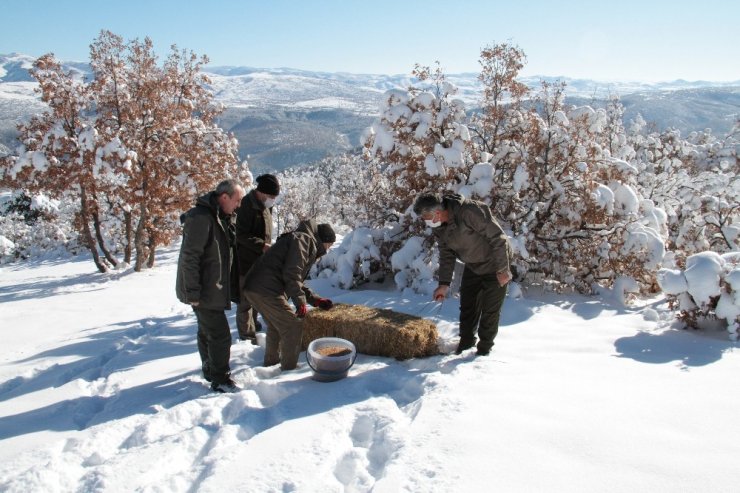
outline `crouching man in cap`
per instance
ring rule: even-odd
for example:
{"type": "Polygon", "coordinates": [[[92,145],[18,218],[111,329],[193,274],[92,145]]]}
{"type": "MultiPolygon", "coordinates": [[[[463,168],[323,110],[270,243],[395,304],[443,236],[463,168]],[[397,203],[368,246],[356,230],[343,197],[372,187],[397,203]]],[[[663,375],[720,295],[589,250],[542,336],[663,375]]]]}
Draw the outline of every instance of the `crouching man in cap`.
{"type": "Polygon", "coordinates": [[[230,358],[231,334],[225,311],[231,309],[231,301],[238,301],[238,278],[235,266],[235,213],[244,195],[244,189],[233,180],[226,180],[218,184],[215,190],[197,199],[195,206],[180,217],[183,227],[183,236],[178,263],[176,282],[176,295],[181,302],[191,305],[198,322],[197,342],[204,378],[211,383],[211,389],[218,392],[235,392],[239,389],[231,378],[229,362],[230,358]]]}
{"type": "Polygon", "coordinates": [[[236,317],[236,322],[240,340],[249,340],[256,345],[256,331],[261,330],[257,317],[257,311],[253,309],[244,295],[243,290],[244,280],[248,271],[260,256],[269,249],[272,241],[272,207],[280,191],[279,181],[274,175],[264,174],[256,178],[257,186],[243,198],[238,213],[236,221],[236,230],[237,250],[239,261],[239,284],[241,291],[236,317]]]}
{"type": "Polygon", "coordinates": [[[506,295],[507,285],[512,278],[510,270],[511,250],[507,237],[492,215],[488,205],[477,201],[467,200],[456,194],[449,194],[442,197],[429,193],[423,193],[417,197],[413,207],[414,213],[423,219],[432,230],[439,247],[439,283],[433,294],[433,300],[441,301],[447,296],[457,258],[465,264],[460,290],[460,319],[459,328],[460,340],[455,354],[457,354],[476,345],[476,332],[480,340],[477,345],[477,355],[488,355],[494,343],[498,330],[501,309],[506,295]]]}
{"type": "Polygon", "coordinates": [[[303,284],[312,265],[331,248],[336,239],[335,233],[329,224],[316,224],[313,219],[301,222],[295,231],[281,235],[275,243],[260,257],[247,274],[244,283],[244,293],[249,303],[261,313],[267,324],[266,345],[264,360],[264,366],[271,366],[280,363],[282,370],[291,370],[296,368],[301,349],[303,317],[307,314],[307,304],[326,310],[333,308],[332,300],[318,296],[303,284]],[[290,307],[289,300],[293,302],[294,310],[290,307]]]}

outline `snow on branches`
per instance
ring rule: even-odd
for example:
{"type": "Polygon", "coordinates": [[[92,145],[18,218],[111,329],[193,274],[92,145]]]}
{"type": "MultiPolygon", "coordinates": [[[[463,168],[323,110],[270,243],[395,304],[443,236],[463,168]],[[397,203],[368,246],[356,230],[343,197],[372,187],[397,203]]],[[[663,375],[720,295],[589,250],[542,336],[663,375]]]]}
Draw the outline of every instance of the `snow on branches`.
{"type": "Polygon", "coordinates": [[[413,73],[420,85],[411,87],[406,91],[393,90],[386,93],[385,105],[381,110],[381,118],[364,134],[363,143],[369,157],[377,159],[386,164],[386,171],[391,188],[391,202],[383,205],[397,211],[405,211],[411,204],[415,195],[423,190],[448,189],[466,175],[470,137],[468,129],[464,124],[465,116],[464,104],[459,100],[452,98],[458,89],[446,80],[439,66],[433,71],[428,67],[417,66],[413,73]]]}
{"type": "Polygon", "coordinates": [[[687,258],[685,270],[663,268],[658,271],[658,281],[662,290],[668,297],[670,306],[679,311],[678,318],[691,328],[702,328],[716,320],[723,321],[733,341],[737,341],[740,327],[740,252],[726,253],[721,255],[715,252],[708,251],[692,255],[687,258]]]}
{"type": "MultiPolygon", "coordinates": [[[[488,204],[511,238],[519,281],[544,277],[550,287],[588,292],[620,291],[623,297],[631,293],[657,291],[657,269],[681,265],[687,256],[708,248],[719,252],[738,251],[739,186],[736,135],[721,141],[706,133],[695,133],[683,139],[677,131],[652,132],[640,116],[625,124],[622,105],[616,97],[600,105],[574,106],[564,103],[564,83],[543,83],[540,91],[532,95],[516,79],[524,54],[513,46],[497,45],[482,51],[482,82],[486,85],[480,111],[467,116],[461,104],[452,98],[457,89],[446,81],[441,69],[415,68],[417,83],[406,91],[389,90],[379,119],[368,130],[364,139],[365,160],[352,160],[343,176],[369,176],[365,186],[349,187],[342,193],[341,209],[325,200],[315,191],[298,198],[282,214],[293,209],[330,218],[340,217],[347,232],[344,243],[322,263],[321,273],[348,287],[364,279],[393,275],[397,288],[428,292],[433,285],[438,261],[429,230],[407,209],[420,191],[453,192],[488,204]],[[311,213],[307,205],[323,200],[311,213]]],[[[310,173],[297,170],[291,179],[309,190],[310,173]]],[[[339,190],[322,176],[324,195],[336,196],[339,190]]]]}
{"type": "Polygon", "coordinates": [[[65,72],[51,54],[39,58],[31,71],[49,111],[19,126],[21,145],[16,159],[6,159],[0,170],[3,185],[77,203],[76,224],[83,245],[90,250],[97,267],[102,272],[119,263],[115,253],[123,251],[123,266],[131,261],[132,250],[136,251],[135,270],[152,266],[157,246],[167,244],[180,233],[178,215],[191,206],[196,195],[207,191],[225,177],[247,178],[248,169],[237,165],[237,142],[214,123],[220,110],[207,87],[208,79],[199,72],[207,60],[173,47],[169,56],[159,66],[151,40],[125,42],[118,36],[104,30],[91,46],[92,81],[87,83],[65,72]]]}
{"type": "Polygon", "coordinates": [[[481,52],[482,82],[486,85],[480,113],[467,116],[451,97],[455,92],[438,67],[435,73],[417,66],[415,73],[420,84],[405,91],[389,91],[379,119],[367,132],[364,143],[368,161],[388,185],[373,208],[393,214],[373,225],[380,229],[391,228],[396,232],[379,245],[391,255],[376,263],[394,272],[398,288],[427,291],[436,269],[434,250],[429,244],[429,231],[406,209],[420,191],[452,191],[488,204],[510,234],[520,281],[532,274],[545,277],[552,285],[584,292],[600,292],[619,283],[624,293],[657,291],[656,273],[660,267],[679,263],[703,247],[726,251],[738,251],[738,186],[737,143],[732,135],[722,142],[702,132],[682,139],[677,131],[650,132],[641,116],[625,124],[619,99],[611,98],[602,106],[567,106],[564,99],[564,83],[543,83],[540,91],[533,96],[515,79],[525,55],[516,47],[497,45],[481,52]]]}

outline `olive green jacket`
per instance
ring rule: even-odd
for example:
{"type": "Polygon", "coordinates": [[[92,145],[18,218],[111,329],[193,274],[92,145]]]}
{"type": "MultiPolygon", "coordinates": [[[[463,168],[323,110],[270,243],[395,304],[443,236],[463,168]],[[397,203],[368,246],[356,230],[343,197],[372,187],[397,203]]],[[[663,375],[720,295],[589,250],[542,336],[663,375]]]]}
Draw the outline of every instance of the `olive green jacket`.
{"type": "Polygon", "coordinates": [[[231,307],[230,302],[238,298],[238,278],[235,267],[234,244],[235,228],[233,216],[224,216],[219,213],[215,192],[211,192],[197,199],[195,206],[180,217],[183,227],[183,236],[178,263],[176,279],[176,295],[181,302],[189,304],[197,301],[199,308],[215,310],[227,310],[231,307]]]}
{"type": "Polygon", "coordinates": [[[284,296],[292,300],[296,307],[308,303],[314,303],[318,296],[305,286],[304,282],[311,268],[317,259],[327,252],[318,236],[317,226],[314,220],[302,221],[295,231],[281,235],[270,249],[262,255],[247,273],[244,283],[244,291],[253,292],[266,296],[284,296]]]}
{"type": "Polygon", "coordinates": [[[449,213],[449,221],[432,230],[438,243],[440,261],[438,276],[439,284],[447,285],[451,283],[456,259],[462,261],[468,269],[479,275],[486,275],[510,271],[511,247],[505,233],[493,217],[489,207],[484,203],[465,199],[456,193],[443,197],[443,205],[449,213]]]}

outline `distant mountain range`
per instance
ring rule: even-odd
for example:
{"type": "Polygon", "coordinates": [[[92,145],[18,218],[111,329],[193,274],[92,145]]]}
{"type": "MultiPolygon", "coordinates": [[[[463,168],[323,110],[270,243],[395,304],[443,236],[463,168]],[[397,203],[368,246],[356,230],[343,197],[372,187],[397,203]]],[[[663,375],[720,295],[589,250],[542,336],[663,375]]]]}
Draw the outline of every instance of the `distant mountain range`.
{"type": "MultiPolygon", "coordinates": [[[[249,159],[250,165],[255,171],[276,170],[316,161],[328,155],[345,152],[358,146],[361,134],[378,115],[384,92],[390,89],[407,89],[413,82],[411,75],[383,75],[313,72],[286,68],[266,69],[243,67],[208,67],[204,70],[211,78],[215,98],[227,107],[219,122],[222,127],[234,133],[239,140],[241,157],[249,159]]],[[[720,83],[708,81],[677,81],[657,83],[623,82],[608,82],[560,77],[527,77],[520,80],[536,91],[542,81],[565,81],[567,98],[575,104],[596,104],[610,95],[618,95],[625,107],[625,123],[639,113],[658,128],[676,127],[683,133],[710,128],[716,134],[726,134],[740,114],[740,81],[720,83]]],[[[25,55],[0,55],[0,154],[17,146],[15,124],[45,108],[34,91],[36,84],[28,72],[35,58],[25,55]]],[[[447,79],[458,87],[457,97],[464,101],[468,109],[474,109],[479,104],[481,89],[476,73],[447,74],[447,79]]],[[[90,73],[86,63],[64,63],[65,67],[84,77],[90,73]]]]}

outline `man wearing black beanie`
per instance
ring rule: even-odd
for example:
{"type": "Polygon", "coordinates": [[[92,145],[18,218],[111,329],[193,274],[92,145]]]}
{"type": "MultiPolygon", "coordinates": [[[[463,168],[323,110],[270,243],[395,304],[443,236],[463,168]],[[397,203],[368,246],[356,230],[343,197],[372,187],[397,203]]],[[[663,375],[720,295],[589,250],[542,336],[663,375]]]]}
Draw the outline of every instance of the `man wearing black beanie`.
{"type": "Polygon", "coordinates": [[[280,191],[278,179],[274,175],[265,174],[257,177],[256,181],[258,185],[243,198],[237,214],[236,227],[237,253],[239,260],[239,280],[240,294],[236,317],[237,328],[240,340],[249,340],[256,345],[256,332],[262,329],[257,319],[257,314],[243,295],[243,286],[244,278],[251,267],[262,254],[269,249],[272,242],[272,207],[280,191]]]}
{"type": "Polygon", "coordinates": [[[277,197],[280,193],[280,188],[278,180],[274,175],[270,174],[265,174],[257,177],[256,181],[257,185],[256,190],[262,193],[273,197],[277,197]]]}
{"type": "Polygon", "coordinates": [[[334,231],[331,225],[324,223],[317,225],[317,232],[318,236],[323,243],[331,243],[333,244],[336,240],[336,236],[334,231]]]}

